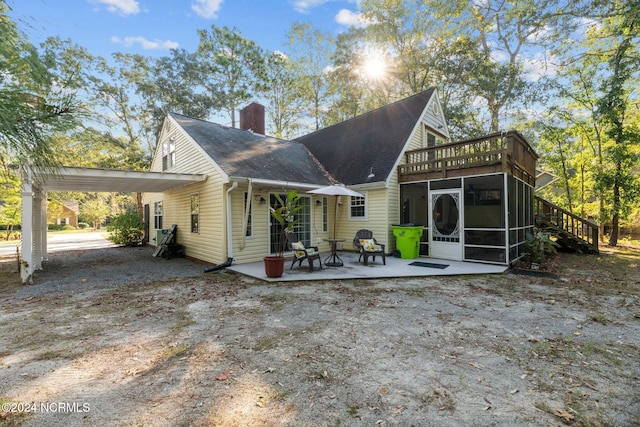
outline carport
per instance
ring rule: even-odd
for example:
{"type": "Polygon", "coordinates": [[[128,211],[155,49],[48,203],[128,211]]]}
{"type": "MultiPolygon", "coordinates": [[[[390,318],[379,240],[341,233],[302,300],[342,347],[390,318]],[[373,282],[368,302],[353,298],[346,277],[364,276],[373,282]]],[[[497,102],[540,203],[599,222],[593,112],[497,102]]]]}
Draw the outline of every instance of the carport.
{"type": "Polygon", "coordinates": [[[137,192],[141,193],[154,192],[160,193],[183,186],[201,182],[207,179],[205,175],[134,171],[89,168],[65,167],[52,169],[29,168],[22,176],[22,245],[21,278],[23,283],[31,283],[33,272],[42,269],[42,263],[47,260],[47,191],[110,192],[137,192]]]}

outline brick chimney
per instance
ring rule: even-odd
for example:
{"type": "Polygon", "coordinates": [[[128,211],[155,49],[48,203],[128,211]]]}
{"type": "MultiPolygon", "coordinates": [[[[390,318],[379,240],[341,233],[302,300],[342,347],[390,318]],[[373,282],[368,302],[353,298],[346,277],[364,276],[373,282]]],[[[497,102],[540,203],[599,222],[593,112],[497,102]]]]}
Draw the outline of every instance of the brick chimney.
{"type": "Polygon", "coordinates": [[[253,102],[241,110],[240,111],[240,128],[244,130],[250,130],[257,134],[265,135],[265,108],[263,105],[253,102]]]}

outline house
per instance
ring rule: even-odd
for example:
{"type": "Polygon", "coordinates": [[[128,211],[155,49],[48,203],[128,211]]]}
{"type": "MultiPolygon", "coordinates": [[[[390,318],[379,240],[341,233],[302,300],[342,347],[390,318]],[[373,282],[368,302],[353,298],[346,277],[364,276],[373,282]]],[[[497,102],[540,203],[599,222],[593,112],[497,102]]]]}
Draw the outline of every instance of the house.
{"type": "Polygon", "coordinates": [[[48,222],[60,226],[64,226],[69,225],[77,229],[78,225],[79,203],[76,201],[62,201],[48,200],[48,222]]]}
{"type": "Polygon", "coordinates": [[[368,228],[392,253],[396,246],[391,224],[410,223],[422,225],[424,230],[420,248],[420,255],[440,258],[508,264],[522,255],[525,236],[534,226],[534,195],[536,154],[522,135],[513,131],[451,143],[437,91],[432,88],[420,93],[291,141],[264,136],[264,107],[254,103],[242,110],[238,129],[171,113],[167,115],[158,139],[158,147],[151,166],[151,172],[198,174],[208,177],[204,181],[158,193],[145,193],[143,200],[148,212],[149,235],[156,236],[157,230],[178,224],[177,241],[184,245],[187,256],[217,264],[232,256],[236,263],[255,262],[275,251],[274,243],[279,230],[270,220],[269,207],[275,205],[275,196],[295,188],[302,197],[303,209],[300,213],[298,234],[302,241],[328,252],[330,235],[336,198],[306,194],[309,190],[340,182],[364,196],[337,199],[337,237],[344,239],[345,249],[350,249],[353,237],[359,229],[368,228]]]}

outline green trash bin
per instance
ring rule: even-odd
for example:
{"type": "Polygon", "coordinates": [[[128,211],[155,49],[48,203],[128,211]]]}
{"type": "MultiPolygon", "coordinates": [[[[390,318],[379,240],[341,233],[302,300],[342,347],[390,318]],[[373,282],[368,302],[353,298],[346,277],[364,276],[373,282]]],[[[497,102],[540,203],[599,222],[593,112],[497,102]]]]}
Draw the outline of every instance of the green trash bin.
{"type": "Polygon", "coordinates": [[[393,233],[396,238],[396,247],[403,259],[414,259],[419,257],[420,239],[423,233],[423,225],[407,224],[392,224],[393,233]]]}

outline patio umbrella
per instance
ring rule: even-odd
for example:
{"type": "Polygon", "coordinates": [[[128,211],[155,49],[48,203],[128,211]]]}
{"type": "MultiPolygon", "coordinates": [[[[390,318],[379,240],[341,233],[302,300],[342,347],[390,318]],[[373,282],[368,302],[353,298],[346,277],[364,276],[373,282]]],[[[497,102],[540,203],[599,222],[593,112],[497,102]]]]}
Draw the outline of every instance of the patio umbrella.
{"type": "Polygon", "coordinates": [[[343,196],[364,197],[362,194],[350,189],[346,187],[342,184],[336,184],[308,191],[307,193],[314,194],[327,195],[331,195],[335,196],[334,214],[333,231],[333,238],[335,241],[336,235],[336,228],[337,206],[337,201],[339,196],[343,196]]]}

